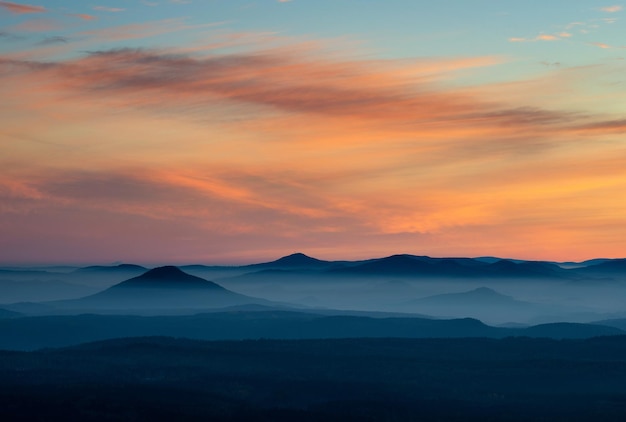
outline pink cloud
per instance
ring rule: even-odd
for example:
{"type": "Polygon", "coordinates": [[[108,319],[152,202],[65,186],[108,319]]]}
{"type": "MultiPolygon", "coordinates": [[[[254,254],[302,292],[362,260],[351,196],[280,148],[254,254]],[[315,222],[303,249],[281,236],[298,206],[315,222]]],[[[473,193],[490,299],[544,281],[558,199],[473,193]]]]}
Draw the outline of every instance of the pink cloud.
{"type": "Polygon", "coordinates": [[[87,20],[88,21],[97,19],[95,16],[87,14],[69,14],[69,16],[73,16],[79,18],[83,20],[87,20]]]}
{"type": "MultiPolygon", "coordinates": [[[[178,247],[155,246],[163,232],[184,238],[184,253],[247,253],[251,241],[275,250],[293,243],[323,250],[324,245],[366,244],[396,253],[398,248],[432,247],[435,238],[442,250],[476,251],[478,237],[486,254],[495,243],[500,251],[518,251],[531,241],[528,232],[545,240],[542,253],[557,251],[590,238],[585,232],[570,238],[568,224],[589,228],[603,209],[620,209],[615,202],[624,186],[619,181],[623,166],[619,149],[605,150],[607,143],[589,140],[621,138],[623,121],[574,111],[547,102],[570,91],[563,80],[574,71],[555,71],[560,78],[537,85],[520,84],[518,97],[503,86],[464,88],[445,84],[455,70],[501,63],[491,56],[441,60],[370,60],[292,45],[287,48],[258,48],[227,54],[174,50],[117,49],[51,63],[11,60],[0,60],[3,80],[3,100],[22,123],[11,116],[1,116],[4,132],[33,132],[61,143],[62,147],[22,141],[13,154],[15,165],[2,172],[12,198],[23,195],[7,219],[21,228],[46,226],[64,239],[91,227],[90,237],[109,242],[149,238],[143,257],[181,253],[178,247]],[[598,201],[579,201],[582,196],[597,195],[598,201]]],[[[603,233],[623,242],[613,228],[603,233]]],[[[620,228],[620,216],[609,221],[620,228]]]]}
{"type": "Polygon", "coordinates": [[[99,11],[112,12],[112,13],[121,12],[125,10],[126,9],[120,8],[115,8],[103,6],[95,6],[94,5],[93,10],[99,11]]]}
{"type": "Polygon", "coordinates": [[[597,42],[593,42],[588,44],[598,47],[602,49],[610,49],[613,47],[605,43],[597,42]]]}
{"type": "MultiPolygon", "coordinates": [[[[174,18],[158,21],[124,25],[82,32],[81,35],[86,35],[100,40],[113,41],[119,41],[123,40],[147,38],[158,35],[196,28],[198,27],[186,24],[184,19],[180,18],[174,18]]],[[[204,26],[209,26],[214,24],[201,25],[204,26]]]]}
{"type": "Polygon", "coordinates": [[[10,12],[16,14],[42,13],[47,11],[46,7],[40,6],[36,6],[3,1],[0,1],[0,6],[6,9],[10,12]]]}
{"type": "Polygon", "coordinates": [[[560,38],[554,35],[544,34],[543,34],[536,37],[536,40],[545,41],[554,41],[559,39],[560,38]]]}
{"type": "Polygon", "coordinates": [[[63,28],[63,23],[59,21],[52,19],[33,19],[22,22],[10,28],[15,31],[34,32],[39,32],[54,31],[59,30],[63,28]]]}
{"type": "Polygon", "coordinates": [[[573,36],[568,33],[562,33],[558,35],[544,34],[540,34],[534,38],[512,37],[507,40],[510,42],[525,42],[548,41],[556,41],[562,38],[567,38],[573,36]]]}
{"type": "Polygon", "coordinates": [[[621,5],[612,5],[614,6],[609,6],[601,8],[600,10],[604,12],[610,13],[614,13],[619,12],[624,9],[623,8],[621,5]]]}

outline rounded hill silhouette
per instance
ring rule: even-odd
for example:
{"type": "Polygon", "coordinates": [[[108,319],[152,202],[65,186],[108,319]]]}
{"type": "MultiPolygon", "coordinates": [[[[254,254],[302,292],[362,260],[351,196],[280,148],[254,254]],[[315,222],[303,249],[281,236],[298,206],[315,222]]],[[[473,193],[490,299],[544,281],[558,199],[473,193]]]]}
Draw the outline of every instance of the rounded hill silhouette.
{"type": "Polygon", "coordinates": [[[195,289],[209,289],[218,290],[224,292],[229,292],[225,288],[215,283],[196,276],[191,275],[184,272],[177,267],[173,266],[164,266],[150,270],[139,276],[130,279],[113,286],[109,289],[138,288],[150,288],[195,289]]]}
{"type": "Polygon", "coordinates": [[[282,257],[274,261],[264,263],[248,265],[247,268],[272,269],[283,269],[287,270],[302,269],[322,269],[328,267],[333,264],[332,262],[321,260],[308,256],[303,253],[298,252],[287,256],[282,257]]]}
{"type": "Polygon", "coordinates": [[[247,296],[233,292],[213,282],[186,273],[174,266],[165,266],[152,269],[140,275],[117,284],[99,293],[79,299],[55,302],[56,307],[89,310],[93,309],[120,310],[129,311],[146,309],[153,310],[165,309],[174,310],[197,310],[205,308],[220,308],[238,305],[257,304],[272,304],[267,300],[247,296]]]}

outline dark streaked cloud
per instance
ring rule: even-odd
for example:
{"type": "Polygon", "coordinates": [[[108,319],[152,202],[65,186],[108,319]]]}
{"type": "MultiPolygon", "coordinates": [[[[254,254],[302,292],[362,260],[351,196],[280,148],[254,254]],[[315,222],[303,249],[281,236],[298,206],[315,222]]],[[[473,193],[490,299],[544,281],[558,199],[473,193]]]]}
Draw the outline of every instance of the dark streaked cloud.
{"type": "Polygon", "coordinates": [[[89,21],[98,19],[94,16],[89,14],[79,13],[71,13],[67,15],[79,18],[83,20],[89,21]]]}
{"type": "Polygon", "coordinates": [[[69,38],[61,36],[51,36],[45,38],[38,43],[40,45],[48,45],[64,43],[68,43],[70,40],[69,38]]]}
{"type": "Polygon", "coordinates": [[[92,53],[81,59],[64,63],[58,67],[59,77],[68,77],[70,84],[86,93],[119,95],[127,94],[143,100],[148,105],[186,103],[197,105],[225,101],[271,108],[291,113],[318,114],[339,117],[383,120],[388,123],[413,126],[427,122],[454,121],[472,125],[521,126],[544,126],[568,122],[571,118],[570,114],[525,107],[489,103],[478,98],[437,89],[430,78],[408,78],[391,63],[363,63],[347,60],[317,60],[289,51],[271,51],[223,55],[194,56],[180,53],[138,49],[119,49],[92,53]]]}
{"type": "Polygon", "coordinates": [[[576,129],[587,131],[597,132],[616,133],[626,133],[626,119],[621,119],[619,120],[615,120],[596,122],[589,124],[576,127],[576,129]]]}
{"type": "Polygon", "coordinates": [[[95,6],[94,5],[93,10],[100,11],[110,12],[112,13],[121,12],[125,10],[124,8],[118,8],[103,6],[95,6]]]}
{"type": "Polygon", "coordinates": [[[8,32],[4,31],[0,31],[0,40],[9,41],[19,41],[25,39],[25,37],[8,32]]]}

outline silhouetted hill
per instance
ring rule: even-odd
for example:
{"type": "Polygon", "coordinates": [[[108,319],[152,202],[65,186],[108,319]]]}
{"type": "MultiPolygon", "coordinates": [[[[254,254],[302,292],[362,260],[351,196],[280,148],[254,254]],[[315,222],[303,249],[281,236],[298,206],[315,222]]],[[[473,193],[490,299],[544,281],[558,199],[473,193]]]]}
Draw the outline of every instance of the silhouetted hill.
{"type": "Polygon", "coordinates": [[[600,262],[581,268],[577,268],[575,271],[582,274],[596,276],[612,276],[610,277],[621,276],[626,277],[626,259],[612,259],[610,260],[597,260],[600,262]]]}
{"type": "Polygon", "coordinates": [[[248,304],[271,304],[272,302],[263,299],[246,296],[230,291],[215,283],[186,273],[173,266],[165,266],[150,270],[141,275],[119,283],[99,293],[76,300],[52,302],[52,305],[64,309],[73,308],[87,311],[103,309],[124,311],[170,309],[196,309],[221,307],[248,304]]]}
{"type": "Polygon", "coordinates": [[[156,288],[179,289],[210,289],[222,291],[228,291],[215,283],[196,276],[191,275],[186,273],[174,266],[163,266],[148,271],[141,275],[122,282],[111,287],[109,291],[113,290],[133,288],[156,288]]]}
{"type": "Polygon", "coordinates": [[[334,264],[333,262],[320,260],[315,258],[310,257],[302,253],[295,253],[267,263],[254,264],[245,266],[244,268],[255,269],[317,269],[326,268],[334,264]]]}
{"type": "Polygon", "coordinates": [[[0,318],[10,318],[17,317],[22,315],[21,313],[5,309],[1,308],[0,309],[0,318]]]}
{"type": "Polygon", "coordinates": [[[521,301],[510,296],[504,295],[486,287],[481,287],[473,290],[457,293],[445,293],[411,300],[397,305],[405,311],[412,311],[442,317],[474,317],[486,322],[500,324],[515,321],[527,321],[536,315],[549,314],[554,311],[554,307],[521,301]]]}
{"type": "Polygon", "coordinates": [[[617,328],[626,331],[626,318],[615,318],[611,319],[607,319],[593,322],[592,324],[603,325],[617,328]]]}
{"type": "Polygon", "coordinates": [[[489,288],[481,287],[470,291],[458,293],[450,293],[431,296],[410,301],[410,303],[423,305],[440,306],[523,306],[527,304],[517,300],[510,296],[501,294],[489,288]]]}
{"type": "Polygon", "coordinates": [[[355,265],[349,265],[329,270],[330,273],[338,274],[365,275],[387,275],[421,277],[440,277],[463,278],[469,277],[514,278],[562,278],[569,277],[571,273],[567,272],[554,264],[542,262],[515,262],[508,260],[501,260],[494,262],[468,258],[436,258],[408,255],[394,255],[384,258],[378,259],[355,265]]]}
{"type": "Polygon", "coordinates": [[[518,277],[525,278],[529,277],[552,278],[563,278],[569,275],[566,271],[562,269],[557,265],[552,263],[531,261],[515,262],[508,260],[501,260],[485,267],[486,273],[497,277],[518,277]]]}
{"type": "Polygon", "coordinates": [[[612,260],[613,259],[605,258],[593,258],[595,259],[586,260],[579,264],[581,264],[585,266],[590,266],[599,264],[607,262],[612,260]]]}
{"type": "Polygon", "coordinates": [[[454,262],[447,262],[442,265],[437,264],[425,257],[419,257],[408,255],[394,255],[387,257],[378,259],[352,266],[348,266],[331,270],[330,272],[337,274],[372,275],[398,275],[417,276],[421,275],[436,276],[447,276],[461,274],[465,268],[454,262]]]}

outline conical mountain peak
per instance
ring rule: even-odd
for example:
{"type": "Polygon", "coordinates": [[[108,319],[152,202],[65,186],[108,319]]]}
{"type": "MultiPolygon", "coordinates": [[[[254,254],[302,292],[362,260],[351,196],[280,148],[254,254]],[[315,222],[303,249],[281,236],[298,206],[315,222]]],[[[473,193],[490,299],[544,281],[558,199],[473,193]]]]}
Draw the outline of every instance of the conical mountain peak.
{"type": "Polygon", "coordinates": [[[261,268],[265,269],[269,268],[288,269],[318,269],[327,267],[333,263],[321,260],[308,256],[301,252],[297,252],[280,258],[274,261],[246,266],[249,268],[261,268]]]}
{"type": "Polygon", "coordinates": [[[175,266],[162,266],[150,270],[146,272],[137,278],[144,278],[165,280],[186,278],[191,275],[184,272],[175,266]]]}
{"type": "Polygon", "coordinates": [[[158,267],[148,271],[141,275],[125,281],[112,287],[112,289],[123,287],[148,287],[171,288],[207,288],[225,290],[220,286],[212,282],[199,277],[194,276],[184,272],[177,267],[173,266],[158,267]]]}
{"type": "Polygon", "coordinates": [[[299,252],[280,258],[274,262],[284,264],[288,263],[293,264],[305,264],[315,262],[320,262],[320,260],[311,257],[301,252],[299,252]]]}

